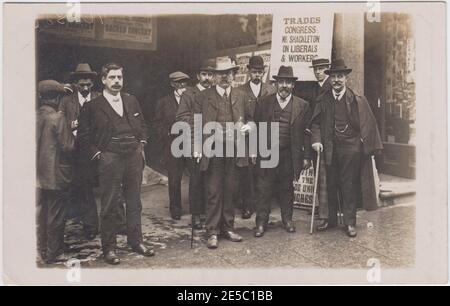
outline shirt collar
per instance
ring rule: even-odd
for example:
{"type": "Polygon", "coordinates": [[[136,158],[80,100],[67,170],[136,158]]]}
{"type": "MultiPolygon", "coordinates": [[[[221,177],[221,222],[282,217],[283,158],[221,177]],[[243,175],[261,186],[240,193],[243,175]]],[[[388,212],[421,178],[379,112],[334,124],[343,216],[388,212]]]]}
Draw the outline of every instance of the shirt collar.
{"type": "Polygon", "coordinates": [[[318,82],[320,87],[323,87],[323,85],[327,80],[329,76],[327,74],[325,78],[323,81],[319,82],[318,82]]]}
{"type": "Polygon", "coordinates": [[[205,87],[204,87],[199,83],[196,85],[199,90],[202,91],[206,89],[205,87]]]}
{"type": "Polygon", "coordinates": [[[174,95],[176,100],[179,105],[181,98],[181,97],[176,91],[174,91],[174,95]]]}
{"type": "Polygon", "coordinates": [[[77,94],[78,92],[78,100],[79,102],[84,101],[90,101],[91,99],[91,93],[89,93],[85,98],[78,90],[77,94]]]}
{"type": "Polygon", "coordinates": [[[120,93],[119,92],[117,96],[115,96],[110,94],[105,90],[103,90],[103,94],[105,98],[106,98],[109,103],[113,103],[120,102],[122,101],[120,93]]]}
{"type": "MultiPolygon", "coordinates": [[[[222,98],[225,92],[225,89],[224,89],[221,87],[217,85],[216,86],[216,90],[218,94],[219,94],[222,98]]],[[[226,90],[228,97],[230,96],[231,88],[231,86],[229,86],[226,90]]]]}
{"type": "Polygon", "coordinates": [[[258,96],[262,86],[262,82],[261,82],[258,84],[254,84],[254,83],[250,81],[250,86],[253,92],[256,96],[258,96]],[[255,94],[258,93],[258,95],[255,94]]]}
{"type": "Polygon", "coordinates": [[[286,99],[282,100],[281,96],[277,93],[276,95],[277,99],[280,104],[286,104],[291,100],[292,96],[292,94],[289,95],[286,99]]]}
{"type": "MultiPolygon", "coordinates": [[[[338,96],[337,100],[340,101],[344,95],[346,91],[346,87],[344,87],[343,91],[342,89],[338,96]]],[[[334,89],[332,89],[333,97],[334,98],[336,98],[337,93],[336,93],[334,89]]]]}

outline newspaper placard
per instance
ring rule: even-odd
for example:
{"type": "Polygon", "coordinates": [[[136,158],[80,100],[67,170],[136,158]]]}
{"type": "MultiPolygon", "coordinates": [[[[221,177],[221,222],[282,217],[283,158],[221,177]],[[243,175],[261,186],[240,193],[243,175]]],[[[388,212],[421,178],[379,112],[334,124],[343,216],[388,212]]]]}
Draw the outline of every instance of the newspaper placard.
{"type": "Polygon", "coordinates": [[[237,54],[236,57],[236,64],[239,65],[239,69],[235,77],[234,86],[239,86],[245,84],[248,80],[248,68],[247,66],[252,55],[252,54],[253,53],[249,52],[247,53],[237,54]]]}
{"type": "Polygon", "coordinates": [[[146,17],[108,17],[103,20],[104,26],[103,38],[106,39],[144,43],[150,44],[153,43],[153,35],[154,35],[152,18],[146,17]]]}
{"type": "Polygon", "coordinates": [[[288,66],[292,66],[294,70],[294,75],[298,77],[300,81],[314,81],[315,79],[312,69],[309,67],[313,59],[318,58],[331,58],[334,14],[329,13],[325,14],[318,13],[313,15],[311,14],[304,16],[298,14],[289,16],[277,14],[273,19],[272,44],[272,53],[271,70],[276,73],[281,65],[288,66]]]}
{"type": "MultiPolygon", "coordinates": [[[[302,172],[298,181],[293,181],[294,187],[294,207],[300,208],[311,207],[311,209],[313,205],[314,187],[314,168],[312,167],[307,170],[303,171],[302,172]]],[[[318,205],[318,199],[316,199],[316,208],[318,205]]]]}

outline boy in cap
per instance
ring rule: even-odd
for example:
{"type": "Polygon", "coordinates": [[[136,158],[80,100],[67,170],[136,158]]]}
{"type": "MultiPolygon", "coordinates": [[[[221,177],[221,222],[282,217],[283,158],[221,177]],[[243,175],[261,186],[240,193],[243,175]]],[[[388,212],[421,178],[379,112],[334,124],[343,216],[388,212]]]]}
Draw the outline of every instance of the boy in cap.
{"type": "Polygon", "coordinates": [[[70,154],[74,147],[74,138],[69,125],[62,113],[57,111],[59,103],[59,96],[65,92],[64,85],[52,80],[45,80],[38,83],[38,89],[40,106],[37,113],[37,124],[36,128],[37,138],[37,190],[38,197],[36,211],[37,223],[37,244],[39,255],[47,264],[66,259],[63,257],[64,247],[65,197],[65,193],[72,179],[72,170],[70,160],[70,154]]]}

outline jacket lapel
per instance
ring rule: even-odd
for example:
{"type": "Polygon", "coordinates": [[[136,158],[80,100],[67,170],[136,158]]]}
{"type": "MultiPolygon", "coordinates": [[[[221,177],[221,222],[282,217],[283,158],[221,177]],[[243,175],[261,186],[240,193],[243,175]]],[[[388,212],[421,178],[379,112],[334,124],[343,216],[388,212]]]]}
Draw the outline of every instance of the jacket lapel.
{"type": "MultiPolygon", "coordinates": [[[[118,116],[118,114],[117,114],[109,103],[103,95],[100,100],[97,102],[99,102],[99,106],[102,110],[110,119],[114,119],[114,116],[118,116]]],[[[124,111],[125,109],[125,103],[122,95],[123,106],[124,104],[124,111]]]]}
{"type": "Polygon", "coordinates": [[[290,124],[292,125],[300,114],[301,113],[301,109],[300,104],[296,99],[295,100],[293,95],[291,100],[292,104],[292,111],[291,120],[290,124]]]}

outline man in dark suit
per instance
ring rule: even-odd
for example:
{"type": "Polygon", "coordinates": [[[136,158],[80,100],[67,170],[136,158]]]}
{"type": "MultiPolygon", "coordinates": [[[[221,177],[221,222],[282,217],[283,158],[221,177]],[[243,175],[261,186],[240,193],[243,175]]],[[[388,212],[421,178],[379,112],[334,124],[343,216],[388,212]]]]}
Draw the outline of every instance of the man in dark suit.
{"type": "Polygon", "coordinates": [[[257,206],[255,237],[262,237],[266,229],[270,213],[270,204],[273,194],[277,191],[281,213],[282,223],[287,232],[292,233],[296,231],[292,220],[293,214],[293,200],[294,196],[293,181],[299,178],[301,170],[310,168],[310,140],[309,135],[306,131],[310,118],[310,108],[307,101],[292,95],[294,84],[297,78],[293,76],[293,69],[289,66],[281,66],[277,75],[272,76],[276,81],[277,93],[268,96],[262,100],[256,111],[255,120],[257,124],[264,123],[268,124],[267,140],[270,147],[279,149],[279,161],[277,165],[271,168],[262,166],[262,162],[265,158],[260,157],[257,180],[257,193],[260,197],[257,206]],[[279,124],[279,133],[275,137],[275,143],[271,143],[271,139],[274,135],[271,127],[272,123],[279,124]]]}
{"type": "Polygon", "coordinates": [[[158,135],[162,138],[164,164],[167,170],[168,174],[170,213],[173,220],[180,220],[182,212],[181,197],[181,182],[184,171],[187,166],[187,159],[183,157],[174,157],[171,151],[171,144],[175,136],[171,134],[172,125],[176,122],[176,116],[181,99],[182,96],[186,90],[186,87],[189,80],[189,76],[182,72],[179,71],[169,74],[170,83],[173,90],[170,94],[158,100],[157,104],[155,117],[154,121],[155,125],[158,130],[158,135]]]}
{"type": "Polygon", "coordinates": [[[210,132],[203,133],[203,128],[195,129],[194,156],[200,163],[200,169],[204,174],[206,202],[206,229],[208,238],[207,245],[211,250],[218,247],[218,237],[220,233],[226,238],[234,242],[242,242],[242,237],[234,232],[234,204],[235,194],[238,190],[239,178],[239,168],[248,165],[248,159],[245,155],[239,156],[239,150],[245,150],[245,139],[244,135],[252,130],[251,125],[247,123],[252,121],[249,111],[246,107],[244,97],[240,91],[231,88],[238,67],[228,58],[216,60],[214,72],[215,81],[217,85],[204,91],[195,97],[194,114],[201,114],[203,125],[206,129],[215,128],[210,132]],[[236,141],[236,133],[240,133],[241,137],[244,141],[236,141]],[[231,129],[230,124],[237,127],[231,129]]]}
{"type": "MultiPolygon", "coordinates": [[[[211,87],[213,82],[213,78],[214,60],[204,60],[202,63],[197,74],[198,83],[193,87],[188,88],[182,96],[176,117],[176,121],[180,121],[188,123],[193,127],[194,113],[193,106],[196,96],[205,90],[211,87]]],[[[196,229],[202,229],[202,218],[201,216],[205,214],[204,194],[203,183],[203,177],[199,169],[199,165],[194,158],[188,158],[188,165],[190,177],[189,180],[189,198],[190,212],[192,215],[192,226],[196,229]]]]}
{"type": "MultiPolygon", "coordinates": [[[[357,236],[356,227],[356,209],[359,201],[366,198],[362,193],[363,180],[373,180],[367,184],[374,186],[373,177],[361,178],[362,165],[367,161],[372,169],[370,156],[382,149],[382,145],[375,118],[365,97],[355,94],[347,85],[347,75],[353,70],[346,66],[344,60],[338,59],[332,62],[330,69],[324,72],[330,76],[332,89],[320,97],[313,114],[311,127],[313,148],[318,154],[323,151],[326,164],[326,175],[329,217],[318,226],[316,230],[323,231],[337,226],[338,191],[342,197],[341,201],[346,233],[349,237],[357,236]]],[[[370,205],[366,202],[364,206],[370,205]]]]}
{"type": "Polygon", "coordinates": [[[141,220],[142,205],[140,196],[142,177],[142,173],[144,166],[144,146],[147,142],[146,126],[139,103],[135,97],[121,92],[123,85],[123,68],[119,65],[111,63],[103,66],[101,74],[102,82],[105,87],[102,95],[90,102],[85,104],[81,111],[78,132],[79,140],[87,158],[98,163],[101,198],[101,236],[103,252],[107,263],[117,265],[120,261],[115,252],[116,246],[116,237],[118,226],[118,204],[122,190],[126,201],[127,236],[128,243],[134,251],[145,256],[154,256],[152,248],[147,248],[143,243],[141,220]]]}
{"type": "MultiPolygon", "coordinates": [[[[276,92],[276,90],[272,85],[264,83],[262,79],[266,68],[262,56],[252,56],[247,66],[250,79],[247,83],[237,88],[242,91],[245,97],[245,100],[249,107],[251,112],[251,116],[253,117],[256,109],[263,98],[276,92]]],[[[256,172],[252,163],[250,163],[248,167],[244,167],[241,172],[240,187],[240,195],[242,202],[242,219],[250,219],[255,209],[256,202],[255,192],[256,172]]]]}
{"type": "Polygon", "coordinates": [[[38,196],[36,207],[37,240],[38,254],[46,263],[52,263],[56,261],[65,261],[64,249],[65,195],[72,179],[72,166],[70,162],[70,156],[74,146],[74,137],[70,130],[70,126],[62,113],[58,112],[59,96],[64,93],[64,85],[52,80],[39,81],[38,88],[40,106],[37,113],[36,132],[36,138],[37,149],[36,164],[38,196]]]}
{"type": "Polygon", "coordinates": [[[325,92],[331,90],[331,84],[328,76],[323,72],[330,67],[330,60],[321,58],[319,59],[314,59],[310,68],[312,68],[314,72],[315,77],[317,81],[311,81],[301,82],[301,88],[295,88],[295,94],[305,100],[309,102],[312,111],[314,110],[317,98],[325,92]]]}
{"type": "MultiPolygon", "coordinates": [[[[70,188],[70,203],[71,207],[80,218],[83,224],[83,231],[86,239],[90,240],[94,239],[98,232],[98,217],[95,199],[93,192],[94,180],[94,172],[90,162],[82,158],[81,149],[79,143],[78,138],[76,137],[75,145],[75,149],[73,153],[73,159],[74,179],[70,188]]],[[[63,112],[72,129],[74,136],[77,135],[78,122],[80,111],[83,105],[99,96],[100,94],[91,90],[97,73],[91,70],[89,64],[80,62],[77,66],[75,71],[71,73],[72,82],[74,83],[75,90],[72,94],[62,98],[59,105],[59,111],[63,112]]]]}

